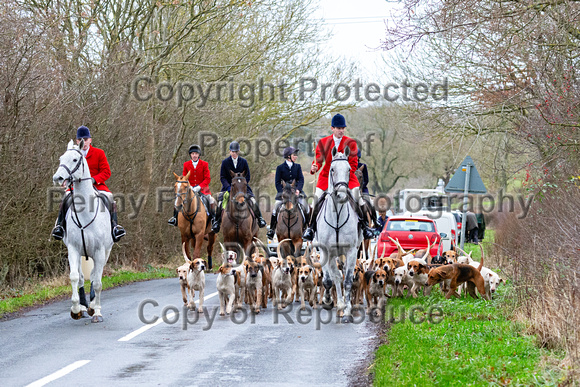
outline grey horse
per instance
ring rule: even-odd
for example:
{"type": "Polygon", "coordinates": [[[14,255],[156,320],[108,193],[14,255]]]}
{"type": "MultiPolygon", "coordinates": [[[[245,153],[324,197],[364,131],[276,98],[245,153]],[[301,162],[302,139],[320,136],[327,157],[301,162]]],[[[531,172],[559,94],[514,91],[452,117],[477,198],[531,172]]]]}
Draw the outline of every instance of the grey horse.
{"type": "Polygon", "coordinates": [[[97,196],[97,193],[93,186],[89,169],[87,162],[80,150],[83,146],[83,139],[77,147],[71,139],[67,147],[67,151],[60,157],[60,165],[53,177],[53,182],[64,187],[74,187],[72,204],[66,216],[66,232],[63,241],[67,247],[70,270],[70,278],[72,289],[72,297],[71,318],[80,319],[84,310],[93,317],[92,322],[103,322],[100,298],[102,287],[102,276],[104,267],[108,259],[113,243],[109,210],[97,196]],[[91,284],[95,291],[95,295],[87,309],[83,304],[84,292],[84,278],[81,268],[81,259],[82,255],[94,258],[94,267],[90,275],[91,284]],[[79,297],[79,285],[82,291],[79,297]]]}
{"type": "Polygon", "coordinates": [[[329,173],[329,186],[323,207],[320,211],[317,220],[317,231],[316,238],[321,251],[321,261],[323,273],[323,284],[325,289],[322,301],[322,306],[328,309],[332,306],[331,291],[332,285],[335,284],[337,297],[336,304],[338,313],[343,312],[343,322],[352,321],[351,308],[351,291],[358,247],[362,241],[362,232],[358,228],[358,220],[354,201],[348,187],[350,172],[350,165],[348,161],[350,150],[347,146],[345,152],[340,154],[335,147],[332,151],[333,156],[329,173]],[[341,256],[345,256],[344,275],[344,297],[342,289],[343,276],[337,265],[337,261],[341,256]]]}

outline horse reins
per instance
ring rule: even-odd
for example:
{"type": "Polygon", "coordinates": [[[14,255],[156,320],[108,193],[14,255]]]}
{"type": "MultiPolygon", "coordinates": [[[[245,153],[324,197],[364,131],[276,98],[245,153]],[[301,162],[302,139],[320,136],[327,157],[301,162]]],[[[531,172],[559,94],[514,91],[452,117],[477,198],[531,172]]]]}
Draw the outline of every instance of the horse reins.
{"type": "Polygon", "coordinates": [[[188,193],[193,192],[193,195],[198,199],[196,200],[197,204],[196,209],[191,218],[185,211],[185,205],[182,205],[182,209],[181,212],[183,216],[186,220],[190,222],[190,233],[193,237],[193,233],[192,226],[194,221],[199,211],[200,207],[200,203],[201,199],[196,192],[192,190],[190,184],[189,186],[189,181],[183,181],[177,180],[176,183],[185,183],[189,189],[185,192],[175,194],[176,198],[180,198],[184,195],[186,195],[186,198],[182,200],[184,204],[190,203],[189,207],[191,207],[191,202],[194,200],[188,200],[187,197],[188,193]]]}
{"type": "MultiPolygon", "coordinates": [[[[69,149],[66,151],[74,151],[78,153],[80,157],[78,162],[71,171],[66,164],[60,164],[59,167],[63,167],[69,175],[68,184],[68,188],[72,193],[70,194],[74,195],[74,181],[79,183],[85,180],[90,180],[93,178],[84,178],[74,179],[73,175],[80,167],[82,164],[82,172],[84,175],[84,165],[83,160],[84,156],[80,150],[76,149],[69,149]]],[[[73,213],[75,217],[71,217],[71,219],[76,226],[80,229],[81,233],[81,237],[83,245],[84,256],[88,257],[85,239],[84,234],[84,230],[92,224],[95,220],[97,216],[99,211],[100,201],[102,201],[98,197],[97,206],[94,217],[89,223],[82,227],[80,220],[78,216],[78,211],[76,210],[74,197],[73,195],[72,201],[72,205],[73,213]]]]}
{"type": "MultiPolygon", "coordinates": [[[[341,213],[344,207],[344,204],[341,205],[340,210],[337,207],[336,201],[334,199],[332,200],[334,207],[336,213],[337,211],[337,225],[335,226],[329,223],[326,217],[326,212],[324,212],[324,219],[327,225],[335,230],[336,238],[336,243],[338,247],[339,241],[339,232],[342,227],[347,223],[350,217],[350,209],[351,208],[347,207],[347,216],[344,222],[339,226],[338,221],[340,218],[341,213]]],[[[331,196],[336,196],[335,193],[337,190],[337,188],[344,187],[346,188],[346,192],[348,196],[352,196],[351,195],[348,189],[349,187],[347,182],[339,182],[333,184],[333,191],[331,196]]],[[[331,161],[331,164],[337,161],[344,161],[348,162],[348,159],[336,159],[331,161]]]]}

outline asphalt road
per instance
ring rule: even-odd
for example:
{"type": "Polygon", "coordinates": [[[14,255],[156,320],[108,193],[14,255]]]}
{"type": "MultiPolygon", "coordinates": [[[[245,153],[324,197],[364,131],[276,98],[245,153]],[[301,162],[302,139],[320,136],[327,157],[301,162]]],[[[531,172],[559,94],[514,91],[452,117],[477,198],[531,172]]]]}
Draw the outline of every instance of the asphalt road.
{"type": "Polygon", "coordinates": [[[302,317],[298,315],[298,303],[285,315],[274,313],[270,303],[259,315],[237,312],[233,317],[219,317],[219,301],[215,288],[216,275],[210,273],[206,278],[205,306],[208,310],[195,322],[195,312],[189,311],[184,319],[179,285],[176,278],[143,282],[104,291],[102,295],[103,323],[93,324],[88,317],[77,321],[70,319],[70,301],[56,302],[31,311],[18,318],[0,323],[0,386],[51,385],[61,386],[96,385],[229,386],[233,385],[262,386],[328,386],[367,385],[366,380],[357,380],[357,369],[365,368],[376,338],[376,325],[368,320],[349,324],[338,324],[335,315],[325,311],[302,317]],[[166,322],[161,318],[152,324],[143,323],[163,315],[164,309],[171,318],[166,322]]]}

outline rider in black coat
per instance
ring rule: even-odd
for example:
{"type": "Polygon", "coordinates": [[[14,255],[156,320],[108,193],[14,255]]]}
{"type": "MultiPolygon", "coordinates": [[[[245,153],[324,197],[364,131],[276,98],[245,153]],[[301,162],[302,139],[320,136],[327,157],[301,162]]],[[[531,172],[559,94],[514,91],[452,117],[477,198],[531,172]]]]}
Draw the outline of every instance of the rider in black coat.
{"type": "Polygon", "coordinates": [[[290,146],[284,149],[283,157],[286,160],[276,168],[275,183],[277,194],[275,198],[275,204],[271,219],[269,231],[267,233],[267,237],[271,239],[274,237],[277,221],[278,210],[282,204],[282,195],[283,187],[282,182],[288,184],[295,183],[296,190],[299,197],[299,202],[305,218],[305,222],[308,222],[307,216],[308,214],[308,207],[305,200],[305,195],[302,190],[304,185],[304,178],[300,164],[296,163],[298,149],[290,146]]]}

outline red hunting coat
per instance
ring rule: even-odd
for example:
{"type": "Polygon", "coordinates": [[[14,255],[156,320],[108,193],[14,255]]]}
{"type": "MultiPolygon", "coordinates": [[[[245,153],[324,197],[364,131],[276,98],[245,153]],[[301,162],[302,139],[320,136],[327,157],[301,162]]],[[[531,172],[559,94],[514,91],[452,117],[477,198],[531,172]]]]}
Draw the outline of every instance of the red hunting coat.
{"type": "Polygon", "coordinates": [[[105,152],[101,149],[90,145],[86,158],[91,176],[91,177],[95,179],[95,183],[94,186],[97,190],[110,192],[109,188],[105,185],[105,181],[111,176],[111,172],[109,164],[105,152]]]}
{"type": "Polygon", "coordinates": [[[198,167],[194,167],[192,160],[185,162],[183,166],[183,171],[182,175],[184,176],[190,171],[189,181],[192,187],[199,185],[201,188],[201,193],[205,195],[212,195],[209,189],[209,185],[211,181],[209,166],[207,162],[203,160],[199,159],[197,166],[198,167]]]}
{"type": "MultiPolygon", "coordinates": [[[[330,166],[332,159],[332,150],[334,146],[333,134],[321,139],[318,143],[315,153],[316,158],[312,163],[317,165],[320,172],[321,165],[324,164],[318,178],[317,188],[321,188],[325,192],[328,188],[328,181],[330,166]]],[[[351,169],[350,168],[349,190],[359,186],[359,182],[354,173],[358,166],[357,147],[356,141],[346,136],[343,136],[337,150],[342,153],[347,145],[350,149],[349,161],[351,169]]]]}

